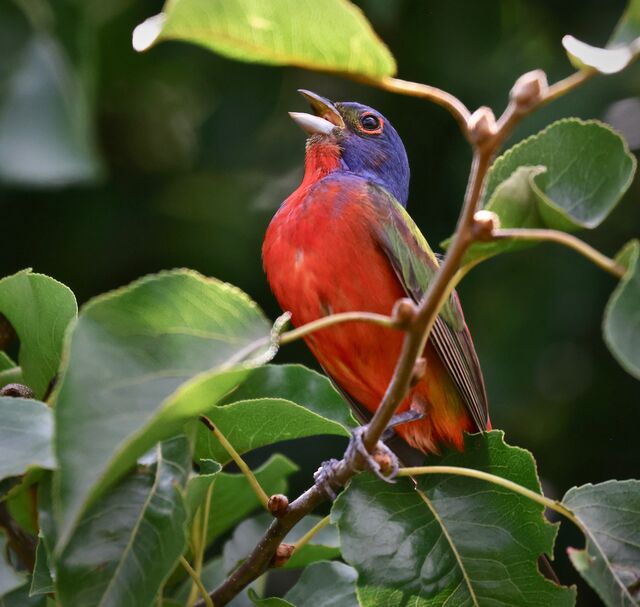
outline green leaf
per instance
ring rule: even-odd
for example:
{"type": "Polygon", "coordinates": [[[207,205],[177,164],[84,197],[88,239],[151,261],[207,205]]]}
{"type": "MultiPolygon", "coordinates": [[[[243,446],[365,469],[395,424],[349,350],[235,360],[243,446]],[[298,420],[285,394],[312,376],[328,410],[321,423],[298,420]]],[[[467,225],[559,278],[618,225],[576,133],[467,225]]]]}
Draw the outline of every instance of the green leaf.
{"type": "Polygon", "coordinates": [[[11,592],[25,584],[25,575],[17,572],[7,560],[7,540],[4,529],[0,529],[0,597],[11,592]]]}
{"type": "Polygon", "coordinates": [[[192,475],[189,479],[186,490],[186,499],[189,521],[193,520],[193,518],[197,510],[205,500],[208,489],[215,481],[222,468],[220,464],[212,460],[200,460],[200,473],[192,475]]]}
{"type": "MultiPolygon", "coordinates": [[[[388,485],[369,474],[356,476],[332,507],[332,519],[337,522],[340,534],[343,558],[358,570],[358,597],[363,607],[411,605],[417,607],[500,604],[537,607],[541,605],[572,606],[575,602],[575,590],[559,587],[542,577],[537,568],[537,559],[541,553],[552,554],[556,528],[545,521],[542,506],[518,494],[487,482],[455,475],[425,475],[418,478],[418,492],[409,479],[401,479],[396,485],[388,485]]],[[[465,452],[450,452],[441,457],[429,457],[429,464],[473,468],[501,476],[537,492],[540,488],[533,459],[527,451],[504,444],[502,432],[495,431],[482,435],[465,436],[465,452]]]]}
{"type": "MultiPolygon", "coordinates": [[[[568,231],[598,226],[615,207],[632,182],[636,166],[635,157],[630,153],[624,140],[607,126],[597,121],[586,121],[573,118],[558,121],[536,134],[515,145],[495,161],[488,174],[484,208],[498,214],[502,228],[550,228],[568,231]]],[[[465,263],[489,257],[503,251],[532,245],[504,240],[498,242],[473,244],[465,258],[465,263]]]]}
{"type": "Polygon", "coordinates": [[[170,574],[186,547],[185,529],[187,514],[183,493],[190,467],[190,454],[186,437],[177,437],[156,447],[156,463],[151,467],[143,467],[126,477],[102,497],[99,503],[88,510],[66,548],[56,560],[56,596],[62,607],[147,607],[154,603],[158,590],[170,574]]]}
{"type": "Polygon", "coordinates": [[[53,573],[50,564],[50,557],[46,543],[44,540],[44,535],[40,532],[36,552],[36,559],[32,577],[29,595],[34,596],[43,594],[47,594],[55,592],[55,585],[53,579],[53,573]]]}
{"type": "Polygon", "coordinates": [[[33,273],[28,269],[0,280],[0,310],[7,318],[16,332],[20,341],[19,363],[22,370],[24,381],[34,392],[37,398],[42,398],[46,392],[59,367],[65,332],[69,323],[76,317],[77,307],[74,295],[65,285],[45,275],[33,273]]]}
{"type": "MultiPolygon", "coordinates": [[[[293,402],[282,399],[263,398],[258,400],[242,401],[222,407],[217,407],[207,411],[207,415],[237,451],[241,454],[260,447],[283,441],[322,434],[343,436],[348,437],[349,433],[342,425],[322,417],[293,402]]],[[[201,424],[202,428],[198,428],[196,454],[200,458],[213,459],[225,464],[232,459],[215,436],[201,424]]]]}
{"type": "MultiPolygon", "coordinates": [[[[310,542],[295,552],[283,567],[285,569],[292,569],[306,567],[310,564],[319,561],[327,561],[340,557],[340,541],[337,529],[335,525],[329,524],[314,535],[310,542]]],[[[287,537],[286,541],[292,543],[297,541],[314,526],[319,523],[322,517],[313,515],[308,515],[297,524],[287,537]]]]}
{"type": "Polygon", "coordinates": [[[87,92],[78,72],[72,65],[61,44],[45,31],[30,34],[22,49],[0,99],[0,180],[18,185],[41,186],[59,186],[95,180],[101,175],[101,167],[97,156],[87,92]]]}
{"type": "Polygon", "coordinates": [[[50,607],[47,597],[43,595],[29,596],[29,584],[28,582],[20,587],[4,595],[0,595],[0,607],[50,607]]]}
{"type": "Polygon", "coordinates": [[[356,592],[357,573],[355,569],[341,562],[319,562],[311,565],[305,569],[295,586],[285,595],[285,599],[294,605],[301,607],[305,605],[312,605],[316,607],[359,607],[356,592]]]}
{"type": "Polygon", "coordinates": [[[563,499],[564,505],[572,511],[580,522],[586,537],[586,547],[582,550],[570,548],[569,555],[574,566],[599,595],[608,607],[637,607],[640,603],[640,480],[617,481],[612,480],[596,485],[586,485],[571,489],[563,499]]]}
{"type": "MultiPolygon", "coordinates": [[[[260,506],[260,502],[243,474],[235,474],[221,473],[216,477],[212,497],[212,502],[208,527],[208,542],[215,540],[260,506]]],[[[281,454],[274,454],[261,466],[254,471],[256,478],[267,494],[271,495],[280,493],[286,494],[288,486],[287,479],[290,475],[297,471],[298,467],[290,460],[281,454]]]]}
{"type": "Polygon", "coordinates": [[[341,562],[333,562],[321,561],[312,564],[304,570],[295,586],[282,598],[275,597],[262,599],[257,596],[255,592],[250,591],[249,596],[254,604],[264,607],[303,607],[310,604],[316,607],[359,607],[356,592],[357,573],[355,569],[341,562]]]}
{"type": "Polygon", "coordinates": [[[395,61],[387,48],[377,36],[361,11],[348,0],[324,0],[320,3],[291,0],[268,2],[261,0],[172,0],[165,5],[164,12],[149,19],[136,28],[133,35],[133,47],[139,51],[145,50],[159,41],[176,39],[189,41],[236,60],[276,65],[292,65],[309,69],[367,76],[377,79],[393,75],[396,70],[395,61]]]}
{"type": "Polygon", "coordinates": [[[638,261],[640,253],[640,241],[634,240],[627,243],[616,257],[616,261],[627,269],[626,273],[612,294],[605,309],[603,325],[604,339],[612,353],[624,369],[640,380],[640,265],[638,261]]]}
{"type": "Polygon", "coordinates": [[[185,422],[209,408],[244,380],[251,368],[274,354],[269,346],[270,325],[259,309],[245,294],[231,286],[186,270],[177,270],[147,277],[115,292],[96,298],[83,308],[71,337],[65,374],[56,399],[56,450],[59,462],[59,472],[56,477],[55,507],[60,526],[61,546],[65,544],[81,513],[105,488],[135,463],[137,459],[158,441],[180,433],[185,422]]]}
{"type": "Polygon", "coordinates": [[[627,67],[640,53],[640,0],[631,0],[625,12],[618,23],[613,34],[605,48],[594,47],[578,40],[572,36],[565,36],[562,42],[573,65],[579,69],[594,69],[603,74],[610,74],[618,72],[627,67]]]}
{"type": "Polygon", "coordinates": [[[302,365],[295,364],[277,365],[271,364],[255,369],[251,374],[236,390],[220,403],[224,405],[240,401],[253,400],[264,398],[272,398],[288,400],[294,402],[323,417],[341,424],[345,429],[350,430],[358,425],[349,405],[327,377],[302,365]]]}
{"type": "Polygon", "coordinates": [[[53,415],[51,409],[41,402],[28,399],[8,397],[0,397],[0,479],[20,475],[33,467],[47,468],[51,469],[55,467],[55,463],[52,451],[53,415]]]}

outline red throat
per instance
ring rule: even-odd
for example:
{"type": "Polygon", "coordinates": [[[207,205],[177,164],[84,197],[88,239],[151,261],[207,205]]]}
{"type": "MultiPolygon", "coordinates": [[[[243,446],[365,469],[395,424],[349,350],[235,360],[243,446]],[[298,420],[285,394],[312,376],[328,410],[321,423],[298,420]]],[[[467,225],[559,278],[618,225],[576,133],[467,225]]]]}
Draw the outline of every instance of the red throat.
{"type": "Polygon", "coordinates": [[[305,163],[305,172],[301,187],[309,186],[336,170],[340,167],[340,160],[341,152],[337,143],[325,140],[317,141],[313,141],[307,144],[305,163]]]}

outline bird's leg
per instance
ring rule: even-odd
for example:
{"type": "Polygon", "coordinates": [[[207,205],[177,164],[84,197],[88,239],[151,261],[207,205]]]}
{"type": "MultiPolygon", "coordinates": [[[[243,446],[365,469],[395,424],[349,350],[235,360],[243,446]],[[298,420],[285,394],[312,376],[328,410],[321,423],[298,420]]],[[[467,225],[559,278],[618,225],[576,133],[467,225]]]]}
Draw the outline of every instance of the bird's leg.
{"type": "MultiPolygon", "coordinates": [[[[382,480],[388,483],[394,483],[399,469],[399,462],[397,457],[389,447],[383,442],[393,434],[393,428],[399,425],[419,420],[424,417],[424,413],[414,410],[408,410],[392,417],[382,437],[375,447],[372,455],[366,448],[362,439],[368,426],[360,426],[353,430],[345,455],[345,460],[355,470],[362,470],[355,465],[359,455],[364,461],[367,468],[382,480]]],[[[334,481],[336,471],[339,461],[335,459],[331,459],[322,463],[320,467],[314,474],[315,485],[319,485],[332,500],[336,499],[335,489],[340,485],[334,481]]]]}
{"type": "Polygon", "coordinates": [[[425,413],[414,409],[411,409],[394,415],[391,419],[381,438],[384,441],[389,440],[393,435],[393,429],[398,426],[403,424],[420,420],[425,416],[425,413]]]}

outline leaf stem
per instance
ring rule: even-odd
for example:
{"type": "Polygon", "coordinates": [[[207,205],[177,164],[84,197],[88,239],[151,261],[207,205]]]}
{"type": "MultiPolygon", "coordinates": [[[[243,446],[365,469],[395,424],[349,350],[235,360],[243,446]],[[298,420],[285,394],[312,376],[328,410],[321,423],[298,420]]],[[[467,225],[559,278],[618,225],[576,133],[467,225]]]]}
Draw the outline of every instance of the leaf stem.
{"type": "Polygon", "coordinates": [[[520,229],[497,229],[493,231],[492,236],[493,240],[530,240],[556,242],[565,246],[573,249],[591,261],[600,268],[619,278],[623,278],[626,270],[614,260],[606,256],[585,242],[571,234],[557,230],[549,229],[528,229],[522,228],[520,229]]]}
{"type": "Polygon", "coordinates": [[[279,338],[279,344],[284,345],[306,336],[312,333],[340,323],[351,322],[365,322],[391,328],[397,328],[397,322],[391,317],[375,313],[367,312],[356,312],[358,311],[333,314],[319,319],[303,325],[295,329],[282,333],[279,338]]]}
{"type": "Polygon", "coordinates": [[[183,567],[196,585],[202,596],[202,601],[203,599],[205,607],[214,607],[214,603],[212,599],[208,594],[199,576],[189,563],[187,559],[183,556],[180,556],[180,562],[183,567]]]}
{"type": "Polygon", "coordinates": [[[330,516],[328,515],[322,519],[293,544],[294,548],[294,553],[307,544],[317,533],[330,524],[330,516]]]}
{"type": "Polygon", "coordinates": [[[489,482],[496,485],[501,486],[525,497],[559,513],[576,525],[584,533],[584,529],[578,518],[567,508],[561,502],[548,498],[541,494],[531,490],[505,478],[482,471],[468,468],[452,466],[424,466],[420,467],[413,467],[401,468],[397,476],[414,476],[432,474],[448,474],[473,478],[489,482]]]}
{"type": "Polygon", "coordinates": [[[577,71],[565,78],[549,86],[548,90],[542,102],[547,103],[557,98],[566,94],[590,79],[598,73],[596,70],[586,68],[577,71]]]}
{"type": "Polygon", "coordinates": [[[253,472],[232,445],[209,418],[205,416],[200,416],[200,420],[215,436],[246,478],[254,492],[258,498],[264,509],[268,511],[268,502],[269,498],[259,483],[253,472]]]}

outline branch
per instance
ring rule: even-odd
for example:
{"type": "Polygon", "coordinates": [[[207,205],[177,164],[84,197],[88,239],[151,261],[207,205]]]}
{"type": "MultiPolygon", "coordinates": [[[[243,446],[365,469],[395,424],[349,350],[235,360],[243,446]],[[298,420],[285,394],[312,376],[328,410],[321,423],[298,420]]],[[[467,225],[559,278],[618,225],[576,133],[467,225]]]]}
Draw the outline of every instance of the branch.
{"type": "MultiPolygon", "coordinates": [[[[543,71],[537,70],[520,76],[511,91],[509,104],[497,123],[491,109],[483,107],[471,114],[459,100],[450,94],[430,86],[389,78],[379,81],[364,81],[386,90],[426,98],[448,109],[461,126],[463,132],[472,145],[474,154],[464,200],[453,241],[406,329],[401,352],[392,378],[379,407],[367,427],[362,441],[370,452],[381,437],[391,418],[407,394],[417,360],[421,356],[433,325],[442,306],[451,292],[465,253],[476,240],[486,239],[486,223],[474,219],[483,195],[487,173],[493,159],[506,139],[523,118],[548,101],[574,88],[589,77],[581,72],[549,88],[543,71]]],[[[283,515],[273,520],[265,534],[240,566],[209,595],[217,607],[225,605],[244,588],[268,569],[279,545],[291,529],[306,515],[328,498],[320,485],[314,485],[291,503],[283,515]]],[[[333,482],[343,486],[353,476],[361,461],[348,461],[345,457],[334,465],[333,482]]],[[[201,600],[195,607],[206,607],[201,600]]],[[[366,320],[361,317],[348,320],[366,320]]],[[[345,317],[336,322],[345,322],[345,317]]]]}
{"type": "Polygon", "coordinates": [[[619,278],[623,278],[625,273],[625,268],[612,259],[604,255],[590,245],[578,238],[565,232],[551,229],[523,229],[497,229],[492,231],[491,238],[495,240],[527,240],[555,242],[573,249],[591,261],[600,268],[619,278]]]}

